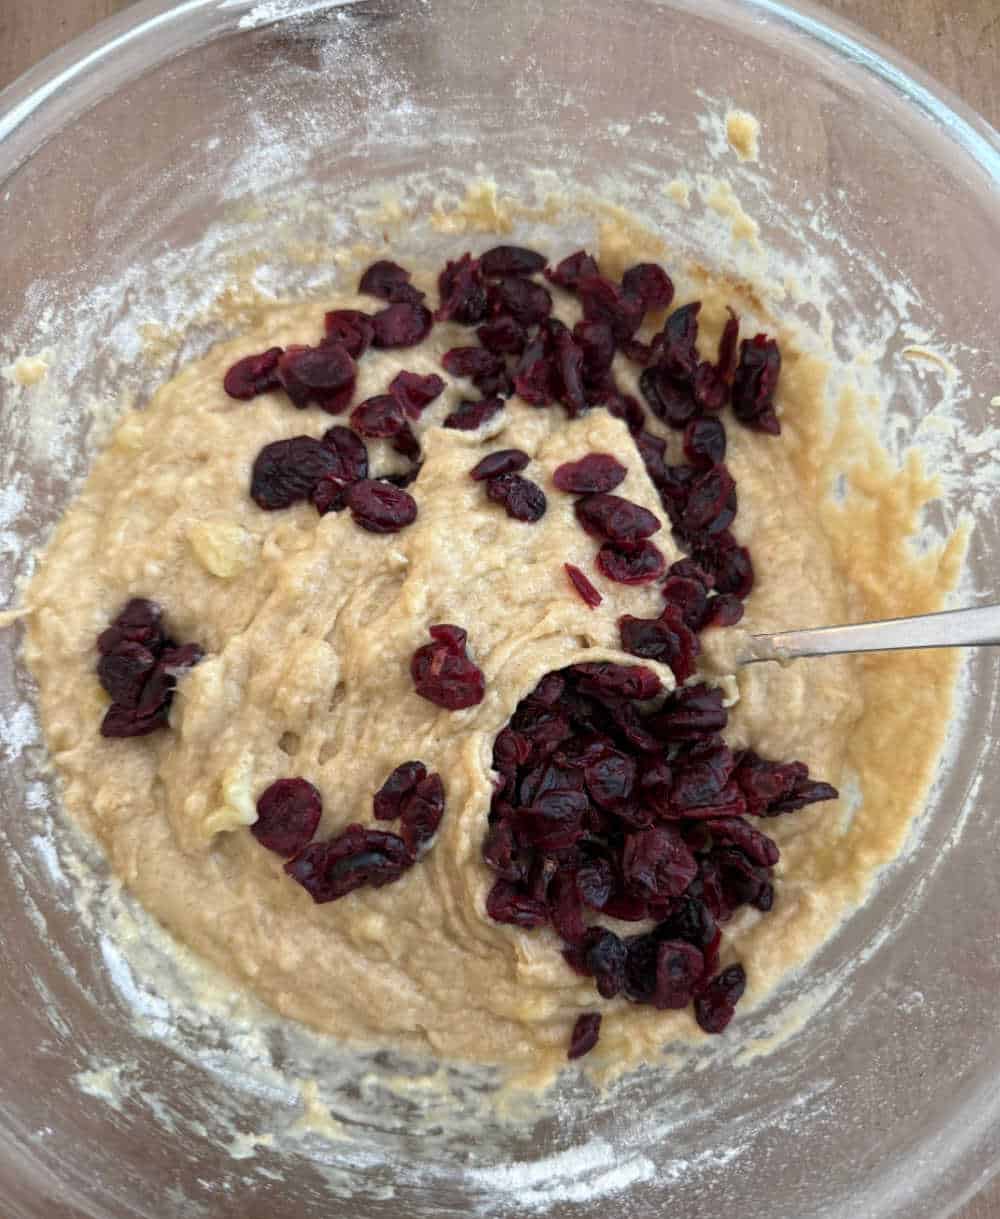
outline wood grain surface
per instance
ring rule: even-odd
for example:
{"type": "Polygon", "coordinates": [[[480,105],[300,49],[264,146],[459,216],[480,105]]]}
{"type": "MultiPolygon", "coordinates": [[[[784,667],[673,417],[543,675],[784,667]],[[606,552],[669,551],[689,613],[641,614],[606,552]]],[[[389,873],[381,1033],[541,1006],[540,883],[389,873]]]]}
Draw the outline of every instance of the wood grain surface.
{"type": "MultiPolygon", "coordinates": [[[[865,28],[902,52],[1000,128],[1000,0],[825,0],[823,7],[865,28]]],[[[42,57],[101,20],[128,6],[129,0],[0,0],[0,89],[42,57]]],[[[955,1219],[1000,1219],[1000,1178],[958,1212],[955,1219]]]]}

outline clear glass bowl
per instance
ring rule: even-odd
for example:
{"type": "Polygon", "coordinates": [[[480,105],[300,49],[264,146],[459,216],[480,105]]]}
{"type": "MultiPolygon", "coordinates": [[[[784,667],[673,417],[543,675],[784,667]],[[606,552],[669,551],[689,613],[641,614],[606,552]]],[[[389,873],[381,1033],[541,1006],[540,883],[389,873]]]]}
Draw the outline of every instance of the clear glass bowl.
{"type": "MultiPolygon", "coordinates": [[[[97,430],[84,402],[150,388],[141,341],[197,317],[207,286],[231,275],[233,244],[259,248],[257,279],[293,292],[314,290],[325,275],[270,248],[260,216],[282,210],[301,241],[351,237],[336,205],[347,193],[427,169],[432,189],[489,171],[503,187],[522,187],[527,166],[546,167],[608,195],[627,183],[634,202],[677,171],[718,171],[704,117],[734,102],[762,120],[766,159],[727,170],[773,248],[832,259],[844,305],[886,333],[881,358],[890,363],[921,328],[949,343],[964,386],[962,433],[983,438],[977,455],[950,448],[943,520],[974,518],[965,599],[994,600],[998,531],[986,469],[1000,288],[1000,145],[996,133],[886,50],[856,32],[771,0],[598,0],[477,2],[146,0],[43,63],[0,97],[0,192],[5,218],[0,356],[53,348],[49,391],[36,397],[0,381],[0,578],[8,592],[84,470],[97,430]],[[893,335],[903,292],[914,331],[893,335]]],[[[13,631],[0,637],[2,863],[0,938],[3,946],[0,1201],[7,1219],[368,1216],[550,1213],[554,1215],[766,1213],[771,1218],[946,1215],[994,1171],[1000,1137],[998,928],[1000,827],[992,798],[1000,767],[992,726],[1000,685],[990,652],[970,656],[948,759],[907,854],[818,958],[744,1026],[759,1038],[802,988],[826,997],[796,1036],[748,1062],[715,1052],[668,1090],[654,1071],[641,1072],[603,1100],[569,1088],[543,1122],[506,1132],[484,1126],[452,1139],[372,1121],[366,1157],[306,1143],[234,1159],[231,1130],[262,1131],[296,1116],[287,1095],[249,1089],[183,1048],[204,1034],[195,1024],[166,1038],[154,998],[138,1030],[120,960],[70,899],[75,880],[54,863],[69,834],[52,819],[13,631]],[[97,1061],[120,1064],[129,1087],[102,1101],[100,1080],[78,1081],[97,1061]]],[[[899,375],[890,408],[897,431],[909,437],[935,405],[935,379],[899,375]]],[[[216,323],[193,326],[181,351],[168,351],[162,374],[222,332],[216,323]]],[[[714,260],[679,220],[673,239],[682,250],[714,260]]]]}

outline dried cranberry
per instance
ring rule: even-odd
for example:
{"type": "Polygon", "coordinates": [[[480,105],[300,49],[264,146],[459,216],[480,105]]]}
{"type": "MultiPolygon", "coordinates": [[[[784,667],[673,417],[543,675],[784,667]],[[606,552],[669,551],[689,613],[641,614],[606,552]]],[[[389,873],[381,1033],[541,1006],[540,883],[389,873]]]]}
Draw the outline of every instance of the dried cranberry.
{"type": "Polygon", "coordinates": [[[251,832],[261,845],[289,859],[307,846],[318,828],[322,814],[322,799],[318,790],[304,778],[287,778],[272,783],[257,800],[257,820],[250,827],[251,832]]]}
{"type": "Polygon", "coordinates": [[[550,921],[555,931],[565,943],[572,945],[582,945],[587,937],[587,926],[584,920],[583,906],[577,886],[575,872],[571,869],[556,872],[549,883],[547,895],[550,921]]]}
{"type": "Polygon", "coordinates": [[[297,501],[309,499],[319,481],[325,477],[341,477],[341,465],[337,455],[319,440],[308,436],[299,436],[289,439],[270,443],[262,449],[255,460],[252,472],[250,495],[258,506],[266,510],[285,509],[297,501]]]}
{"type": "Polygon", "coordinates": [[[438,830],[445,806],[445,794],[440,774],[433,773],[419,780],[414,789],[405,796],[402,804],[401,823],[402,837],[411,856],[416,857],[424,852],[438,830]]]}
{"type": "Polygon", "coordinates": [[[705,1033],[716,1034],[723,1032],[730,1022],[735,1012],[735,1006],[744,993],[746,985],[746,975],[742,965],[734,964],[713,978],[695,999],[695,1014],[697,1022],[705,1033]]]}
{"type": "Polygon", "coordinates": [[[487,296],[493,317],[509,316],[521,325],[527,327],[538,324],[548,317],[552,308],[552,298],[547,289],[531,280],[517,277],[505,277],[490,285],[487,290],[487,296]]]}
{"type": "Polygon", "coordinates": [[[728,627],[737,624],[742,618],[744,614],[744,605],[739,598],[731,594],[722,594],[709,598],[700,625],[700,629],[711,627],[728,627]]]}
{"type": "Polygon", "coordinates": [[[726,433],[722,422],[718,419],[706,417],[697,417],[688,424],[684,432],[683,445],[685,457],[695,467],[706,469],[723,461],[726,453],[726,433]]]}
{"type": "Polygon", "coordinates": [[[726,528],[715,534],[698,538],[695,545],[695,556],[698,562],[714,576],[716,590],[720,593],[728,593],[744,599],[748,596],[754,585],[754,570],[750,554],[746,547],[741,547],[726,528]]]}
{"type": "Polygon", "coordinates": [[[582,350],[575,342],[569,332],[565,331],[559,334],[554,343],[554,353],[555,365],[558,375],[558,399],[565,406],[569,418],[574,418],[587,410],[588,399],[584,384],[584,355],[582,350]]]}
{"type": "Polygon", "coordinates": [[[490,478],[486,484],[487,495],[495,502],[503,505],[508,516],[515,520],[527,523],[535,523],[543,517],[547,508],[547,501],[544,492],[536,483],[516,473],[507,473],[490,478]]]}
{"type": "Polygon", "coordinates": [[[528,342],[526,330],[510,316],[502,316],[477,328],[476,334],[483,348],[497,355],[511,355],[520,356],[528,342]]]}
{"type": "Polygon", "coordinates": [[[671,741],[694,740],[720,733],[726,727],[728,716],[722,702],[722,693],[718,688],[697,684],[676,690],[650,722],[651,730],[664,739],[671,741]]]}
{"type": "Polygon", "coordinates": [[[611,325],[605,321],[584,319],[577,323],[573,331],[573,338],[583,354],[583,365],[586,376],[590,378],[599,377],[611,368],[615,351],[615,338],[611,325]]]}
{"type": "Polygon", "coordinates": [[[725,465],[715,465],[702,474],[692,483],[681,518],[681,526],[685,535],[691,538],[703,533],[717,533],[726,528],[732,519],[734,512],[730,501],[735,491],[735,482],[725,465]]]}
{"type": "Polygon", "coordinates": [[[570,1041],[570,1047],[567,1053],[567,1058],[572,1061],[585,1055],[591,1051],[598,1042],[602,1016],[600,1012],[588,1012],[580,1015],[575,1022],[570,1041]]]}
{"type": "Polygon", "coordinates": [[[484,320],[487,313],[487,302],[486,293],[478,260],[473,260],[469,253],[465,253],[459,260],[448,262],[439,277],[438,283],[440,300],[439,308],[434,316],[436,321],[452,321],[467,325],[474,325],[484,320]]]}
{"type": "Polygon", "coordinates": [[[674,286],[668,275],[657,263],[640,263],[626,270],[622,277],[622,287],[625,293],[639,300],[647,311],[659,310],[668,308],[674,298],[674,286]]]}
{"type": "Polygon", "coordinates": [[[514,884],[503,879],[497,879],[486,899],[486,911],[490,918],[497,922],[514,925],[526,929],[532,928],[542,925],[548,921],[548,909],[545,901],[531,897],[514,884]]]}
{"type": "Polygon", "coordinates": [[[277,372],[288,396],[296,406],[301,408],[312,402],[331,413],[336,413],[347,405],[356,378],[356,365],[344,346],[335,342],[316,347],[288,347],[278,362],[277,372]]]}
{"type": "Polygon", "coordinates": [[[390,394],[371,397],[352,409],[350,420],[352,427],[361,434],[370,438],[389,438],[398,435],[407,425],[403,409],[396,397],[390,394]]]}
{"type": "Polygon", "coordinates": [[[524,469],[530,462],[529,454],[517,449],[506,449],[496,451],[482,458],[470,472],[470,477],[476,481],[486,481],[501,475],[516,473],[524,469]]]}
{"type": "Polygon", "coordinates": [[[500,413],[504,406],[504,401],[500,396],[477,401],[463,400],[443,421],[443,427],[458,430],[475,430],[500,413]]]}
{"type": "Polygon", "coordinates": [[[399,265],[387,260],[379,260],[368,267],[361,277],[358,289],[360,293],[375,296],[392,303],[420,303],[424,298],[424,293],[418,291],[410,285],[411,274],[399,265]]]}
{"type": "Polygon", "coordinates": [[[368,477],[368,455],[366,446],[353,430],[342,425],[334,425],[323,434],[322,443],[336,457],[337,465],[329,476],[349,483],[368,477]]]}
{"type": "Polygon", "coordinates": [[[148,734],[167,725],[170,699],[169,698],[145,711],[125,707],[113,702],[107,709],[100,728],[101,735],[107,738],[129,738],[148,734]]]}
{"type": "Polygon", "coordinates": [[[581,300],[585,319],[589,321],[601,321],[609,325],[617,342],[622,343],[630,340],[641,323],[645,309],[642,302],[625,294],[619,286],[598,274],[579,281],[576,288],[581,300]]]}
{"type": "Polygon", "coordinates": [[[535,338],[525,348],[515,370],[514,383],[517,394],[525,401],[534,406],[545,406],[559,393],[559,377],[558,372],[551,359],[546,345],[543,339],[535,338]]]}
{"type": "Polygon", "coordinates": [[[679,684],[684,682],[694,673],[696,657],[701,653],[696,634],[685,624],[681,611],[674,605],[668,603],[658,619],[644,619],[626,615],[618,619],[622,648],[630,654],[668,664],[679,684]]]}
{"type": "Polygon", "coordinates": [[[546,851],[572,846],[579,838],[583,831],[582,820],[589,807],[589,802],[585,794],[576,790],[555,788],[541,793],[532,805],[518,810],[516,825],[519,837],[539,850],[546,851]]]}
{"type": "Polygon", "coordinates": [[[372,342],[373,347],[382,349],[414,346],[422,341],[430,332],[433,322],[431,313],[424,305],[403,302],[390,305],[385,309],[374,315],[372,322],[374,331],[372,342]]]}
{"type": "Polygon", "coordinates": [[[488,831],[482,845],[482,855],[485,863],[503,879],[513,882],[523,881],[526,871],[525,862],[518,849],[511,821],[505,817],[497,821],[488,831]]]}
{"type": "Polygon", "coordinates": [[[482,701],[485,691],[485,680],[481,671],[468,656],[466,650],[466,633],[460,628],[442,624],[430,627],[433,642],[419,647],[414,653],[411,663],[411,674],[416,691],[423,698],[449,710],[458,710],[473,706],[482,701]]]}
{"type": "Polygon", "coordinates": [[[759,333],[753,340],[744,340],[740,345],[740,356],[732,387],[732,404],[735,417],[746,426],[775,436],[780,433],[780,423],[775,411],[773,397],[781,371],[781,357],[777,342],[759,333]]]}
{"type": "Polygon", "coordinates": [[[398,880],[410,865],[412,859],[403,840],[396,835],[367,829],[359,824],[351,824],[337,836],[327,841],[310,843],[284,865],[286,873],[303,886],[317,904],[336,900],[363,886],[381,887],[398,880]]]}
{"type": "Polygon", "coordinates": [[[698,365],[697,339],[698,335],[698,317],[702,303],[695,301],[676,310],[668,319],[661,336],[661,350],[660,367],[667,376],[676,382],[689,383],[694,376],[698,365]]]}
{"type": "Polygon", "coordinates": [[[155,654],[142,644],[123,639],[115,648],[102,654],[97,666],[97,674],[102,686],[115,702],[123,708],[134,710],[139,705],[146,682],[156,663],[155,654]]]}
{"type": "Polygon", "coordinates": [[[566,563],[564,569],[570,581],[584,602],[592,609],[600,605],[604,598],[584,573],[574,565],[566,563]]]}
{"type": "Polygon", "coordinates": [[[605,540],[617,542],[637,542],[657,532],[661,527],[660,521],[648,510],[616,495],[600,493],[586,496],[575,503],[575,510],[578,521],[589,534],[605,540]]]}
{"type": "Polygon", "coordinates": [[[403,801],[426,776],[426,768],[421,761],[409,761],[401,764],[394,769],[373,798],[373,813],[377,820],[392,820],[398,817],[402,810],[403,801]]]}
{"type": "Polygon", "coordinates": [[[641,541],[636,543],[619,544],[607,542],[602,545],[597,557],[597,565],[602,574],[613,581],[628,585],[639,585],[649,583],[663,574],[666,564],[661,551],[650,541],[641,541]]]}
{"type": "Polygon", "coordinates": [[[371,344],[374,332],[371,316],[361,311],[344,309],[330,311],[325,314],[325,329],[326,335],[321,344],[325,346],[330,343],[342,345],[354,360],[358,360],[371,344]]]}
{"type": "Polygon", "coordinates": [[[616,750],[608,748],[589,760],[584,768],[584,778],[588,794],[595,804],[611,812],[617,812],[631,800],[636,777],[636,762],[630,757],[616,750]]]}
{"type": "Polygon", "coordinates": [[[112,622],[112,626],[100,634],[97,641],[98,650],[103,654],[113,651],[124,641],[143,644],[156,654],[160,651],[165,641],[162,624],[162,608],[155,602],[142,598],[131,598],[112,622]]]}
{"type": "Polygon", "coordinates": [[[553,473],[553,483],[558,489],[571,494],[585,495],[610,492],[626,478],[627,469],[611,455],[602,453],[591,453],[576,461],[562,464],[553,473]]]}
{"type": "Polygon", "coordinates": [[[775,866],[780,857],[779,848],[768,836],[754,829],[740,817],[731,817],[711,820],[707,822],[707,827],[715,843],[736,847],[757,865],[769,868],[775,866]]]}
{"type": "Polygon", "coordinates": [[[450,375],[475,379],[493,374],[500,368],[504,367],[502,359],[483,347],[464,347],[452,348],[443,355],[441,361],[442,365],[450,375]]]}
{"type": "Polygon", "coordinates": [[[482,274],[492,277],[501,276],[529,276],[543,270],[547,260],[541,255],[529,249],[510,245],[499,245],[485,252],[479,259],[482,274]]]}
{"type": "Polygon", "coordinates": [[[587,278],[598,275],[599,271],[597,262],[583,249],[563,259],[554,269],[545,270],[546,278],[558,286],[570,290],[575,290],[581,279],[587,278]]]}
{"type": "Polygon", "coordinates": [[[347,493],[347,504],[351,510],[353,520],[361,527],[371,532],[381,534],[395,532],[411,524],[417,517],[417,504],[407,492],[382,480],[365,479],[352,484],[347,493]]]}
{"type": "Polygon", "coordinates": [[[283,354],[282,347],[274,347],[262,353],[242,358],[230,367],[224,378],[224,389],[229,396],[239,400],[248,400],[262,393],[278,389],[282,385],[277,372],[279,359],[283,354]]]}
{"type": "Polygon", "coordinates": [[[639,897],[660,900],[682,895],[698,872],[694,857],[678,831],[666,824],[632,832],[626,835],[622,858],[623,874],[629,891],[639,897]]]}
{"type": "Polygon", "coordinates": [[[656,979],[651,1001],[654,1007],[661,1010],[674,1010],[686,1008],[691,1001],[704,972],[704,959],[700,950],[684,940],[664,940],[659,943],[656,954],[656,979]]]}
{"type": "Polygon", "coordinates": [[[676,606],[680,611],[684,624],[692,631],[701,630],[708,607],[708,595],[705,586],[697,580],[669,574],[661,587],[662,594],[666,602],[676,606]]]}
{"type": "Polygon", "coordinates": [[[654,414],[665,423],[674,428],[683,428],[698,413],[698,406],[689,386],[678,383],[670,378],[662,367],[655,366],[644,370],[639,379],[640,390],[654,414]]]}
{"type": "Polygon", "coordinates": [[[399,372],[390,384],[389,391],[399,402],[406,414],[412,419],[419,418],[423,410],[442,393],[445,387],[444,381],[436,374],[422,375],[404,370],[399,372]]]}
{"type": "Polygon", "coordinates": [[[603,700],[615,700],[624,699],[646,701],[657,696],[663,688],[658,676],[649,668],[639,665],[627,665],[606,661],[578,663],[570,670],[577,679],[578,690],[583,694],[603,700]]]}

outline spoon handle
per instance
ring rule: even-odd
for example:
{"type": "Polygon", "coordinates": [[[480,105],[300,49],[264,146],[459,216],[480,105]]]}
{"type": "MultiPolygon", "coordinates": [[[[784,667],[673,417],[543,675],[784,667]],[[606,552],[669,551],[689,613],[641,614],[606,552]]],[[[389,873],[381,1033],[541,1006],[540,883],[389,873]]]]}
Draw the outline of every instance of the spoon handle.
{"type": "Polygon", "coordinates": [[[777,660],[874,651],[979,645],[1000,646],[1000,605],[989,605],[883,621],[799,630],[750,637],[747,650],[739,659],[742,664],[765,660],[777,660]]]}

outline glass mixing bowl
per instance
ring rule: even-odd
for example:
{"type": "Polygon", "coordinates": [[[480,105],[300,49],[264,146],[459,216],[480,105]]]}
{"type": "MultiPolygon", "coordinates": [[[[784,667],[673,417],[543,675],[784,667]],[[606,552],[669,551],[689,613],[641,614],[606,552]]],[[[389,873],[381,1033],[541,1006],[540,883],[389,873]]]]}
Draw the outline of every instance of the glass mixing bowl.
{"type": "MultiPolygon", "coordinates": [[[[1000,292],[1000,141],[991,129],[868,37],[776,0],[504,0],[360,0],[357,4],[288,0],[145,0],[38,66],[0,97],[0,196],[4,218],[0,357],[49,352],[48,382],[31,390],[0,380],[0,577],[5,598],[67,500],[100,433],[100,401],[135,399],[227,328],[203,309],[207,288],[232,278],[234,250],[249,258],[256,286],[300,294],[321,288],[331,271],[294,256],[293,244],[349,241],[355,230],[345,199],[427,170],[413,207],[483,171],[517,192],[536,168],[650,211],[675,173],[726,173],[772,249],[834,268],[828,287],[844,326],[878,334],[872,357],[886,375],[886,435],[923,442],[946,476],[944,503],[928,516],[928,531],[968,513],[974,522],[963,600],[995,600],[999,530],[991,492],[991,400],[1000,390],[993,361],[1000,292]],[[718,123],[730,103],[755,113],[762,123],[765,154],[759,166],[726,154],[718,123]],[[952,365],[906,364],[901,351],[930,335],[952,365]],[[163,345],[151,374],[149,347],[190,321],[183,345],[163,345]]],[[[7,1219],[250,1217],[513,1214],[694,1216],[764,1213],[773,1218],[945,1215],[985,1182],[998,1158],[1000,830],[991,795],[1000,767],[992,726],[1000,685],[990,651],[969,655],[948,756],[909,847],[870,899],[808,967],[740,1026],[758,1048],[799,993],[820,996],[798,1034],[753,1057],[714,1050],[673,1081],[647,1069],[601,1097],[568,1085],[542,1118],[519,1126],[467,1125],[459,1136],[409,1119],[401,1101],[372,1102],[360,1142],[262,1141],[252,1156],[253,1134],[294,1125],[302,1097],[238,1070],[256,1035],[234,996],[228,1038],[194,1017],[176,1020],[152,983],[131,971],[104,924],[79,910],[81,892],[114,894],[102,872],[72,869],[73,834],[54,816],[14,630],[0,637],[2,788],[0,1043],[0,1204],[7,1219]]],[[[676,210],[670,236],[679,251],[725,265],[724,243],[707,249],[692,215],[676,210]]],[[[291,1043],[276,1024],[265,1033],[274,1063],[296,1073],[291,1043]]],[[[157,937],[118,897],[121,935],[157,937]]]]}

